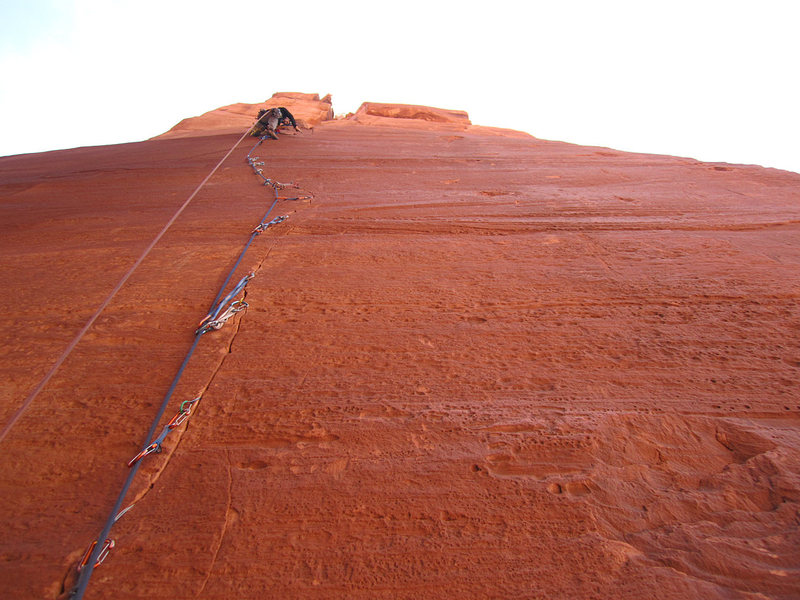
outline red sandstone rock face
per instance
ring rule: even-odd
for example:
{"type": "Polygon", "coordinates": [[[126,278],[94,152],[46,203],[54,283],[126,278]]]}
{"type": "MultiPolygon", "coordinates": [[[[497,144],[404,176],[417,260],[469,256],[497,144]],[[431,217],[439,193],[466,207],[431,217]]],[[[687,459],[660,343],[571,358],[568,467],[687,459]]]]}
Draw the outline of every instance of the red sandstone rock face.
{"type": "Polygon", "coordinates": [[[404,126],[430,129],[432,124],[438,124],[438,128],[450,126],[457,129],[466,129],[471,123],[467,113],[463,111],[449,110],[425,106],[364,102],[356,113],[347,118],[363,124],[373,125],[404,126]]]}
{"type": "Polygon", "coordinates": [[[202,136],[207,135],[211,132],[228,133],[241,130],[254,123],[259,110],[283,106],[291,112],[301,127],[312,128],[324,120],[333,119],[333,112],[330,94],[321,100],[317,94],[279,92],[263,103],[253,104],[239,103],[213,110],[200,116],[185,119],[167,132],[153,139],[202,136]]]}
{"type": "MultiPolygon", "coordinates": [[[[291,218],[257,237],[236,274],[257,273],[247,288],[248,310],[201,341],[164,420],[198,392],[204,395],[189,422],[165,440],[163,453],[147,457],[126,503],[137,502],[111,531],[117,545],[91,580],[86,598],[675,598],[795,598],[800,571],[800,404],[798,397],[800,307],[800,174],[577,146],[471,127],[455,133],[442,123],[427,122],[427,129],[328,120],[309,132],[259,146],[266,173],[281,181],[296,180],[316,195],[312,202],[282,201],[274,212],[291,218]]],[[[0,459],[0,588],[8,598],[57,598],[87,544],[99,533],[147,429],[218,287],[272,199],[244,160],[253,140],[246,140],[215,175],[135,274],[2,444],[0,459]]],[[[7,419],[161,227],[242,132],[0,158],[2,289],[2,424],[7,419]]]]}

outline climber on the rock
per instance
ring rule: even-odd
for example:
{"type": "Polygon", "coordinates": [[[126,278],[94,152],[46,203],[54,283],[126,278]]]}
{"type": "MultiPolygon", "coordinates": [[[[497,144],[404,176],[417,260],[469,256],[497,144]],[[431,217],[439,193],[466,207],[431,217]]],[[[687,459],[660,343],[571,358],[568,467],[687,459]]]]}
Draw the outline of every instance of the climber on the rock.
{"type": "Polygon", "coordinates": [[[295,131],[299,131],[295,119],[289,110],[283,107],[268,109],[260,109],[258,115],[258,120],[252,131],[251,135],[258,137],[268,136],[274,139],[278,139],[277,134],[281,125],[290,123],[295,131]]]}

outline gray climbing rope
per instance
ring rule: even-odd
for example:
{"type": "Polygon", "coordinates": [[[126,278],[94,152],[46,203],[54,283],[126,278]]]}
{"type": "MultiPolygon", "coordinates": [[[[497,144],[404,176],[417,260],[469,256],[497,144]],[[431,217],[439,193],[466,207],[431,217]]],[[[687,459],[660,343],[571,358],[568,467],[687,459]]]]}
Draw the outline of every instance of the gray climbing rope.
{"type": "MultiPolygon", "coordinates": [[[[208,313],[194,333],[194,340],[172,382],[152,423],[142,450],[128,462],[129,472],[105,525],[97,540],[91,543],[78,567],[79,575],[77,584],[71,594],[72,600],[82,600],[84,594],[94,568],[100,565],[115,545],[115,541],[109,537],[112,526],[125,514],[133,508],[133,504],[120,511],[124,499],[130,487],[143,458],[148,455],[161,452],[161,446],[167,435],[190,416],[193,407],[199,401],[200,397],[182,403],[178,412],[168,423],[157,438],[153,438],[158,425],[175,390],[201,338],[210,331],[220,329],[225,322],[248,306],[244,299],[236,300],[237,296],[244,291],[247,284],[256,274],[251,273],[242,278],[224,298],[220,299],[248,249],[256,237],[265,230],[286,220],[287,214],[268,222],[267,219],[279,200],[297,200],[302,198],[282,198],[277,196],[277,190],[286,187],[300,188],[295,184],[281,184],[265,177],[258,169],[258,174],[273,188],[274,200],[259,224],[253,231],[218,292],[208,313]],[[97,545],[100,539],[105,540],[102,546],[97,545]]],[[[246,132],[228,153],[226,159],[247,134],[246,132]]],[[[246,158],[256,170],[250,155],[246,158]]],[[[223,163],[224,159],[217,166],[212,173],[223,163]]],[[[200,185],[193,196],[200,190],[200,185]]],[[[203,183],[209,180],[210,174],[203,183]]]]}

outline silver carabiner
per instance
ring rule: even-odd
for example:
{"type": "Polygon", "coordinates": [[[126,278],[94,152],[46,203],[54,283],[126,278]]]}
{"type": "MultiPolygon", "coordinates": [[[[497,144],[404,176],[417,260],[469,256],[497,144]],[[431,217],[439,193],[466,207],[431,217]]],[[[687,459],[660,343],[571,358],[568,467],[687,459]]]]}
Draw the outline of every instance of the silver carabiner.
{"type": "Polygon", "coordinates": [[[171,430],[183,423],[191,414],[191,411],[194,404],[200,400],[200,396],[192,400],[188,400],[181,403],[179,411],[170,421],[167,426],[171,430]]]}

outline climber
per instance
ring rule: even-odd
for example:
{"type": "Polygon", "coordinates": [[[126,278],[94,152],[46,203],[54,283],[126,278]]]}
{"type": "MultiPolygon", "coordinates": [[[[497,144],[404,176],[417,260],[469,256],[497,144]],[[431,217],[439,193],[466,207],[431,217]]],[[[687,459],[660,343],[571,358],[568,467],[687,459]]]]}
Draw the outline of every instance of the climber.
{"type": "Polygon", "coordinates": [[[251,135],[261,137],[266,135],[274,139],[278,139],[277,134],[281,125],[291,123],[295,131],[299,131],[295,120],[290,111],[284,107],[279,107],[267,110],[263,109],[259,110],[258,117],[258,121],[254,127],[251,135]]]}

